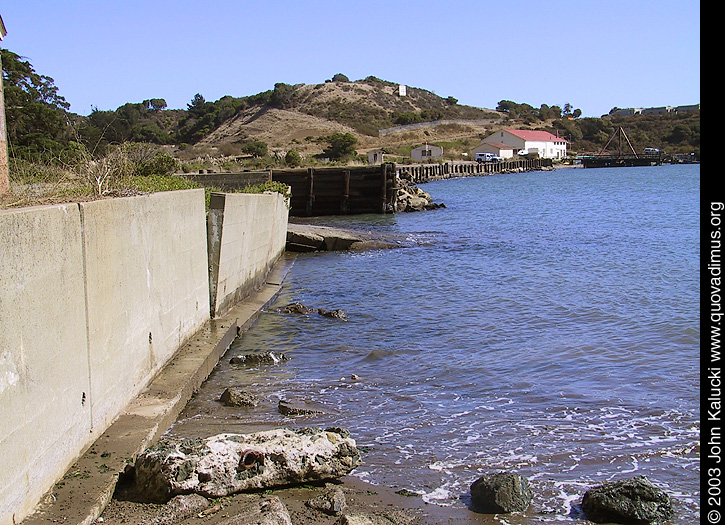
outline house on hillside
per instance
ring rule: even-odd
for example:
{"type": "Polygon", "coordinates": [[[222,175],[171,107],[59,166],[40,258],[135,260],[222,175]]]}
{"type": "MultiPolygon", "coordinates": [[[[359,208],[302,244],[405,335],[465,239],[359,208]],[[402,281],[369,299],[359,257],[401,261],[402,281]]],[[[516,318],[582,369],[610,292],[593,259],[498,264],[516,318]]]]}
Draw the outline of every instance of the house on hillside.
{"type": "Polygon", "coordinates": [[[369,164],[382,164],[383,162],[384,154],[383,150],[379,149],[368,151],[367,155],[369,164]]]}
{"type": "Polygon", "coordinates": [[[486,144],[502,144],[506,146],[511,147],[514,151],[526,153],[536,153],[542,158],[561,159],[566,157],[567,141],[563,138],[545,131],[531,130],[503,129],[491,135],[485,139],[479,148],[486,144]]]}
{"type": "Polygon", "coordinates": [[[497,142],[491,142],[489,143],[485,142],[480,145],[471,151],[471,158],[475,158],[477,153],[492,153],[497,155],[503,159],[511,159],[514,155],[514,151],[513,147],[503,143],[497,142]]]}
{"type": "Polygon", "coordinates": [[[436,160],[442,158],[443,153],[443,149],[441,147],[433,145],[425,144],[425,145],[417,147],[411,150],[411,157],[414,161],[423,162],[430,160],[436,160]]]}

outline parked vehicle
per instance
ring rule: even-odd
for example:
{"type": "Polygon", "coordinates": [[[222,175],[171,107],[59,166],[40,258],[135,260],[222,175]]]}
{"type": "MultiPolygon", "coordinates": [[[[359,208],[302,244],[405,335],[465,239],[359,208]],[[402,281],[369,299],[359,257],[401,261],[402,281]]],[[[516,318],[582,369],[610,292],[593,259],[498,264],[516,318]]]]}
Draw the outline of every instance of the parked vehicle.
{"type": "Polygon", "coordinates": [[[487,162],[499,162],[503,160],[501,157],[493,153],[475,153],[475,160],[480,163],[487,162]]]}
{"type": "Polygon", "coordinates": [[[658,148],[645,148],[644,151],[644,155],[659,155],[660,151],[658,148]]]}

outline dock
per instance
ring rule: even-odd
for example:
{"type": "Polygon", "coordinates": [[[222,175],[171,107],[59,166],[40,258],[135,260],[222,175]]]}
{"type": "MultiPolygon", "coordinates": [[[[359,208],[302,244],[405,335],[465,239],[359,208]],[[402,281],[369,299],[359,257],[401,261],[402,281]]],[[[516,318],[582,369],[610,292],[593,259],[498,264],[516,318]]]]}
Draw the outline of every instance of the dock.
{"type": "Polygon", "coordinates": [[[242,189],[247,186],[272,181],[284,183],[291,188],[290,217],[304,217],[361,214],[379,214],[394,213],[398,195],[398,179],[405,179],[414,184],[450,178],[493,175],[503,173],[541,170],[552,168],[552,159],[535,158],[483,163],[468,161],[402,165],[391,163],[367,166],[327,167],[264,170],[236,173],[211,173],[187,174],[183,176],[206,186],[217,188],[224,192],[242,189]]]}
{"type": "Polygon", "coordinates": [[[600,155],[580,156],[579,158],[585,168],[616,167],[624,167],[643,166],[660,165],[662,160],[660,155],[643,155],[631,154],[617,155],[612,154],[608,155],[600,155]]]}

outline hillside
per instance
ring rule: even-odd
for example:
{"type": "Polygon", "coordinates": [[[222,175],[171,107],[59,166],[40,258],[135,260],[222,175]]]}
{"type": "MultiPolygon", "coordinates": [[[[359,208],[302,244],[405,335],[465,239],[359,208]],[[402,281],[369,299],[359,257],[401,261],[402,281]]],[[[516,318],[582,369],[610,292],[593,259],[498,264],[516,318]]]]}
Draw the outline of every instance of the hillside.
{"type": "Polygon", "coordinates": [[[274,90],[241,99],[224,98],[214,103],[206,103],[207,113],[197,119],[185,117],[186,126],[204,131],[189,149],[176,154],[190,158],[198,154],[219,155],[239,155],[245,144],[255,141],[266,142],[271,153],[282,156],[292,148],[307,158],[322,153],[326,137],[333,133],[350,133],[357,139],[357,151],[363,154],[372,149],[384,149],[389,153],[405,159],[411,148],[426,142],[443,146],[447,158],[462,159],[488,135],[502,128],[543,129],[567,138],[570,142],[569,150],[578,153],[598,153],[620,125],[626,129],[636,149],[640,151],[646,147],[658,147],[671,153],[699,152],[700,132],[699,111],[680,115],[636,115],[631,117],[563,118],[559,108],[544,105],[539,109],[506,101],[506,107],[514,107],[516,111],[503,111],[459,105],[453,97],[444,98],[424,89],[408,87],[404,97],[398,93],[399,84],[370,77],[357,81],[338,80],[317,84],[276,84],[274,90]],[[205,119],[212,124],[202,128],[197,124],[205,119]],[[219,115],[229,114],[235,103],[237,107],[227,119],[219,115]]]}
{"type": "Polygon", "coordinates": [[[329,144],[329,137],[335,133],[348,141],[353,136],[353,149],[362,154],[371,149],[383,149],[393,161],[406,161],[412,148],[426,142],[443,146],[445,159],[462,159],[486,137],[504,127],[545,130],[569,139],[569,152],[596,154],[620,126],[625,128],[635,148],[656,147],[669,153],[700,154],[700,110],[686,114],[638,115],[627,117],[578,118],[582,112],[567,103],[562,106],[543,104],[538,108],[508,100],[499,101],[496,110],[461,105],[453,96],[443,98],[428,90],[408,86],[401,96],[399,83],[386,81],[372,76],[354,81],[339,73],[319,84],[275,84],[273,89],[248,96],[225,96],[214,102],[207,101],[198,92],[185,109],[167,109],[165,99],[157,98],[122,105],[115,110],[101,111],[94,109],[88,117],[73,114],[50,77],[36,74],[31,65],[12,52],[2,48],[8,142],[12,157],[33,162],[63,164],[75,161],[79,155],[104,156],[121,143],[147,143],[161,146],[182,161],[220,157],[252,157],[244,166],[261,167],[281,164],[286,153],[294,150],[301,155],[303,162],[316,163],[329,144]]]}
{"type": "Polygon", "coordinates": [[[304,155],[321,154],[323,146],[320,139],[333,133],[350,133],[358,139],[358,151],[383,147],[394,149],[405,145],[409,147],[424,141],[457,141],[469,139],[477,144],[483,134],[491,130],[481,123],[500,122],[504,115],[492,110],[460,105],[452,98],[444,99],[425,89],[407,88],[406,96],[399,96],[397,84],[370,77],[354,82],[338,81],[317,84],[303,84],[295,85],[277,84],[267,97],[260,97],[232,117],[224,121],[196,142],[196,150],[212,150],[234,155],[244,144],[253,141],[264,141],[273,150],[286,151],[293,148],[304,155]],[[443,125],[429,129],[390,134],[385,137],[379,136],[379,130],[398,126],[439,120],[458,121],[459,125],[443,125]]]}

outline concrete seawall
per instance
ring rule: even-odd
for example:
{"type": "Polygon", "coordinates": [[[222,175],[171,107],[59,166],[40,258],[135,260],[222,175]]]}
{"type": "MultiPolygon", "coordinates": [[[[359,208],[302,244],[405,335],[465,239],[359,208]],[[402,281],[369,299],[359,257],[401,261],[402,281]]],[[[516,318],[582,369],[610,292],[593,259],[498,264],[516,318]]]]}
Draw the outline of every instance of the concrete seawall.
{"type": "MultiPolygon", "coordinates": [[[[0,525],[19,523],[90,445],[96,441],[179,350],[210,323],[210,282],[207,225],[203,190],[198,189],[84,203],[0,211],[0,408],[0,525]]],[[[224,210],[226,219],[240,214],[248,219],[232,227],[221,226],[227,233],[224,258],[219,260],[218,275],[225,275],[226,309],[262,284],[271,265],[284,252],[287,212],[282,195],[236,195],[224,210]],[[246,242],[235,242],[235,236],[244,236],[246,242]]]]}

